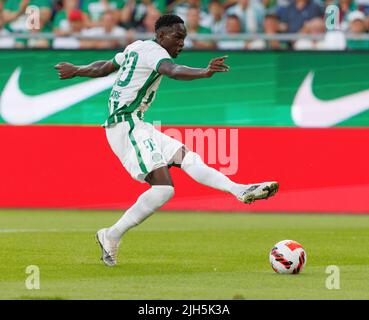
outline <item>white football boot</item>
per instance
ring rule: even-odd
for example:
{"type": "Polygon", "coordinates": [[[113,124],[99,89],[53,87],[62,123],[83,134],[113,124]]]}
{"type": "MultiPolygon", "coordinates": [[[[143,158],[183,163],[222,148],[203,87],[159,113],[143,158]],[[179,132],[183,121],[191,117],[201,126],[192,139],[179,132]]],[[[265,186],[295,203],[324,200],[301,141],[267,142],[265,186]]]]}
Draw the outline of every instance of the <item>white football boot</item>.
{"type": "Polygon", "coordinates": [[[116,265],[117,263],[117,255],[120,242],[113,241],[108,239],[106,235],[107,229],[108,228],[104,228],[99,230],[96,234],[96,239],[102,250],[102,255],[101,259],[107,266],[112,267],[116,265]]]}
{"type": "Polygon", "coordinates": [[[279,185],[277,182],[273,181],[274,182],[264,182],[262,183],[245,185],[245,190],[240,193],[237,197],[237,199],[244,203],[249,204],[255,201],[256,200],[266,199],[274,195],[278,191],[279,185]]]}

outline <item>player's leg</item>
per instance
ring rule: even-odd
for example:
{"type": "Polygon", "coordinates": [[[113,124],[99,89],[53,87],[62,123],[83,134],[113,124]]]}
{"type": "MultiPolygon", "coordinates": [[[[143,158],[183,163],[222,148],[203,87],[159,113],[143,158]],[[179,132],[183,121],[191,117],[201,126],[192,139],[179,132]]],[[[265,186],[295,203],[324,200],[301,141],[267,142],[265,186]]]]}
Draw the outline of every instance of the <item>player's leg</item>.
{"type": "Polygon", "coordinates": [[[97,238],[103,252],[102,259],[109,266],[114,266],[117,261],[117,254],[120,241],[123,235],[132,228],[140,224],[170,199],[174,193],[173,183],[164,157],[153,136],[151,127],[139,122],[136,127],[137,129],[132,130],[126,125],[119,125],[112,129],[107,129],[107,137],[110,145],[124,166],[134,179],[149,183],[151,187],[141,195],[137,200],[124,214],[116,223],[109,228],[105,228],[98,231],[97,238]]]}
{"type": "Polygon", "coordinates": [[[235,183],[219,171],[206,165],[198,154],[188,150],[184,145],[180,150],[177,151],[170,163],[174,166],[180,167],[183,170],[196,181],[200,183],[216,189],[228,192],[234,195],[241,201],[247,203],[253,202],[254,200],[265,199],[275,194],[278,190],[278,183],[274,182],[267,182],[256,184],[247,184],[249,185],[235,183]]]}
{"type": "Polygon", "coordinates": [[[98,231],[97,237],[103,252],[102,260],[109,266],[114,266],[117,262],[117,254],[120,241],[125,233],[132,228],[139,225],[155,212],[158,209],[171,199],[174,194],[174,189],[171,177],[167,166],[163,166],[149,173],[145,179],[150,184],[151,188],[141,194],[137,200],[123,215],[116,223],[109,228],[105,228],[98,231]]]}
{"type": "Polygon", "coordinates": [[[145,181],[150,184],[151,188],[141,194],[133,206],[128,209],[120,219],[112,226],[108,229],[107,234],[108,238],[115,241],[119,241],[128,230],[140,224],[145,220],[153,213],[167,202],[174,194],[174,189],[171,177],[167,166],[163,166],[151,172],[146,176],[145,181]]]}
{"type": "Polygon", "coordinates": [[[238,184],[229,179],[229,178],[220,172],[213,168],[206,165],[198,154],[190,151],[184,145],[174,156],[170,162],[171,166],[175,166],[180,168],[184,171],[196,181],[200,183],[219,190],[231,193],[235,195],[239,193],[244,189],[244,185],[238,184]]]}

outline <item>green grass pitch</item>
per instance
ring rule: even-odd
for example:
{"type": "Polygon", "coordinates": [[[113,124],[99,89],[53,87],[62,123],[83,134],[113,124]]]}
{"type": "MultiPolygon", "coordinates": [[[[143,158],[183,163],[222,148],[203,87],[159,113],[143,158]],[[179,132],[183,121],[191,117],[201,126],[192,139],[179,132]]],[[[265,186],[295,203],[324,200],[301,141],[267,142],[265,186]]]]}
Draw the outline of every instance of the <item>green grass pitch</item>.
{"type": "Polygon", "coordinates": [[[1,210],[0,215],[0,299],[369,299],[369,216],[323,215],[191,213],[165,212],[155,214],[140,226],[126,234],[121,245],[118,264],[115,268],[105,267],[100,260],[100,250],[94,239],[95,231],[102,227],[112,225],[120,216],[121,212],[82,211],[1,210]],[[300,275],[278,275],[270,268],[268,256],[273,244],[284,239],[292,239],[302,243],[307,253],[307,267],[300,275]],[[26,290],[26,268],[29,264],[40,267],[40,290],[26,290]],[[337,265],[340,271],[340,290],[328,290],[325,285],[328,276],[325,272],[328,265],[337,265]]]}

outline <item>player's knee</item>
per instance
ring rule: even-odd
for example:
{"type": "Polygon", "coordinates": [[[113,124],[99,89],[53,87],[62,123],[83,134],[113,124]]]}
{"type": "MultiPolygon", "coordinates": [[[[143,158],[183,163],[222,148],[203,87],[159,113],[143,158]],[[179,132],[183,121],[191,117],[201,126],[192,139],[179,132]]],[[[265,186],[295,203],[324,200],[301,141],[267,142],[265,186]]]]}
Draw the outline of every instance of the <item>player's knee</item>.
{"type": "Polygon", "coordinates": [[[177,151],[169,162],[169,165],[172,166],[181,167],[182,162],[188,152],[190,152],[186,146],[184,145],[179,149],[177,151]]]}
{"type": "Polygon", "coordinates": [[[168,201],[174,196],[174,188],[175,187],[167,185],[169,186],[165,186],[164,196],[167,202],[168,201]]]}
{"type": "Polygon", "coordinates": [[[200,156],[196,153],[191,151],[189,151],[185,156],[182,162],[181,167],[184,171],[185,170],[189,167],[198,164],[202,164],[203,162],[203,161],[200,156]]]}
{"type": "Polygon", "coordinates": [[[174,195],[174,187],[169,185],[157,185],[152,187],[156,189],[159,191],[160,196],[160,202],[163,204],[170,200],[174,195]]]}

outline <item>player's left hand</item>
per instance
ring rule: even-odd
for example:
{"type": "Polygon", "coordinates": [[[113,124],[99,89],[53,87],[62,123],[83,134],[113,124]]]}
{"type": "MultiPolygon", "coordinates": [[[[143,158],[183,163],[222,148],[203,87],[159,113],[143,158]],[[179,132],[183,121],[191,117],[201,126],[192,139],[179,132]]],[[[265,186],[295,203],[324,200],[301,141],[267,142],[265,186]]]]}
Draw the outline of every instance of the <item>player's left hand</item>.
{"type": "Polygon", "coordinates": [[[59,79],[69,79],[75,77],[78,69],[78,67],[72,64],[65,62],[61,62],[54,66],[55,69],[58,70],[59,79]]]}
{"type": "Polygon", "coordinates": [[[224,56],[222,57],[218,57],[211,60],[207,68],[208,75],[211,76],[215,73],[218,72],[225,72],[229,71],[229,66],[223,63],[228,56],[224,56]]]}

